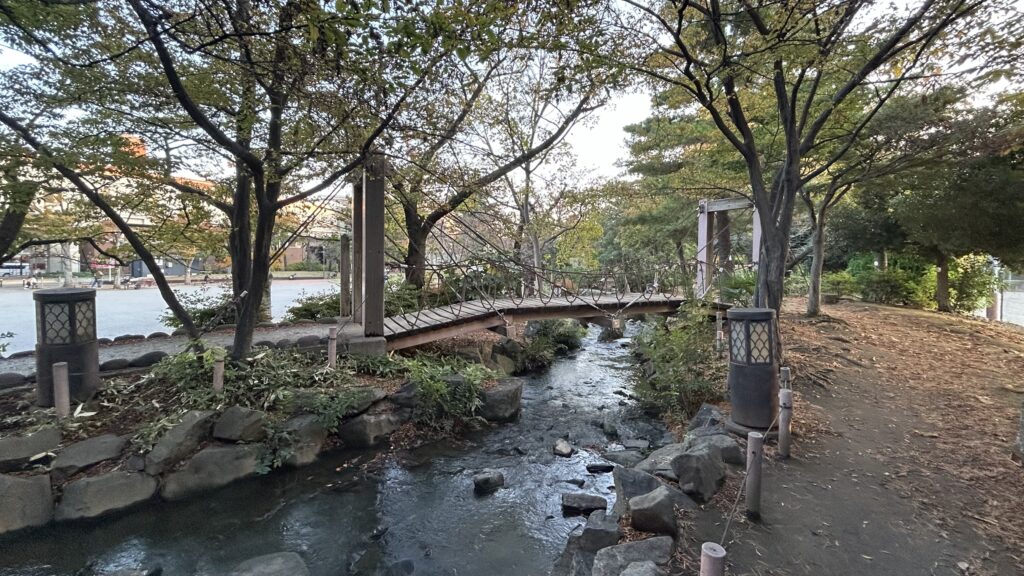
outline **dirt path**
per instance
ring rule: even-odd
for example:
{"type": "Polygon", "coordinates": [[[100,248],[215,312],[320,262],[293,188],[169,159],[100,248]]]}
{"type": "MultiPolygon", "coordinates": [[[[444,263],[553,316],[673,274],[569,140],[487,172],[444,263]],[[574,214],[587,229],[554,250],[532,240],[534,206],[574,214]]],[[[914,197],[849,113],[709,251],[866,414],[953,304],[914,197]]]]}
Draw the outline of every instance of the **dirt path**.
{"type": "MultiPolygon", "coordinates": [[[[1024,575],[1024,469],[1010,459],[1024,388],[1018,377],[1024,372],[1024,333],[1019,329],[933,313],[849,302],[826,308],[829,317],[811,320],[800,316],[801,301],[788,302],[782,325],[798,397],[795,458],[785,463],[771,461],[766,468],[763,523],[755,526],[737,517],[727,542],[733,575],[1024,575]]],[[[693,542],[722,539],[722,512],[732,506],[734,490],[726,489],[711,505],[715,510],[699,515],[693,542]]]]}

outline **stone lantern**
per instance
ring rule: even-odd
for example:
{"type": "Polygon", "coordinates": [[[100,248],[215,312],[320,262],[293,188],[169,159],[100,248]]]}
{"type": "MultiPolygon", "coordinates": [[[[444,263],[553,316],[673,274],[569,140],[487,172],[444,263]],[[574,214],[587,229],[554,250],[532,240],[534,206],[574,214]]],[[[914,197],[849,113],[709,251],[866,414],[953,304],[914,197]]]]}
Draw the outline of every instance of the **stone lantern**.
{"type": "Polygon", "coordinates": [[[779,389],[778,372],[774,356],[775,334],[774,326],[776,315],[774,310],[763,308],[733,308],[726,311],[729,327],[729,352],[730,356],[728,380],[732,410],[729,420],[741,433],[747,429],[764,431],[770,427],[778,410],[778,395],[779,389]]]}
{"type": "Polygon", "coordinates": [[[54,406],[53,379],[53,363],[64,362],[68,363],[70,399],[78,401],[88,400],[99,388],[98,344],[96,333],[95,290],[78,288],[58,288],[35,291],[33,295],[36,305],[37,344],[36,349],[36,384],[38,405],[45,406],[54,406]]]}

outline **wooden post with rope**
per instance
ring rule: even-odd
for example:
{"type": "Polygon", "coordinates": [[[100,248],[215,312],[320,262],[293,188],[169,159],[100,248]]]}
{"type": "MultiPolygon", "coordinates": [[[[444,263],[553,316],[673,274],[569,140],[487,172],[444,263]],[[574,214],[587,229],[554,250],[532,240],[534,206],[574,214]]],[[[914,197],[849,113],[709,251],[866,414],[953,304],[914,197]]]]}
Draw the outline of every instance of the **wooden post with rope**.
{"type": "Polygon", "coordinates": [[[337,361],[337,336],[338,328],[333,326],[329,328],[327,355],[328,355],[328,366],[332,369],[336,367],[337,361]]]}
{"type": "Polygon", "coordinates": [[[746,512],[749,519],[756,520],[760,519],[762,466],[764,434],[757,432],[749,432],[747,436],[748,442],[747,446],[746,463],[747,472],[746,477],[746,490],[745,494],[746,512]]]}
{"type": "Polygon", "coordinates": [[[725,566],[726,550],[720,545],[713,542],[706,542],[701,545],[700,576],[725,576],[725,566]]]}
{"type": "Polygon", "coordinates": [[[53,364],[52,371],[54,403],[57,419],[66,419],[70,414],[69,368],[67,362],[58,362],[53,364]]]}

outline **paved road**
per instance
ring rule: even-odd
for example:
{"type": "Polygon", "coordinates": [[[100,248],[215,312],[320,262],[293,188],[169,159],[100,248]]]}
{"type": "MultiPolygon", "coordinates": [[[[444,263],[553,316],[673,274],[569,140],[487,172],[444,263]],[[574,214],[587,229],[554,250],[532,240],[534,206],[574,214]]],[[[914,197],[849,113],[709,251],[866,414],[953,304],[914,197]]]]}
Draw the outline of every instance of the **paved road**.
{"type": "MultiPolygon", "coordinates": [[[[125,334],[148,334],[158,331],[169,332],[173,330],[160,320],[167,307],[156,288],[134,290],[121,290],[103,289],[97,292],[97,336],[101,338],[112,338],[125,334]]],[[[0,333],[13,331],[14,337],[8,341],[7,353],[33,349],[35,344],[35,310],[31,291],[15,287],[5,286],[0,292],[0,333]]],[[[272,314],[275,321],[281,320],[289,306],[300,296],[332,289],[334,285],[324,279],[296,280],[279,279],[272,283],[272,314]]],[[[174,289],[186,293],[194,293],[204,290],[201,286],[182,286],[174,289]]],[[[219,288],[206,288],[213,294],[219,288]]]]}

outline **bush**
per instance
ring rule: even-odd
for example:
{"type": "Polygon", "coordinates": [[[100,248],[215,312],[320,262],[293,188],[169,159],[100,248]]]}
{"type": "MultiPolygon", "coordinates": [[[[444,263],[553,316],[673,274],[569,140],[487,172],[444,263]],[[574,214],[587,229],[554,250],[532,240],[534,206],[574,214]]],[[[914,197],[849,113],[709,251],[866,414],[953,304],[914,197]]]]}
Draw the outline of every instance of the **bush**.
{"type": "Polygon", "coordinates": [[[541,320],[536,324],[537,328],[533,335],[533,340],[545,340],[553,348],[556,355],[579,349],[582,345],[582,339],[587,332],[577,321],[568,319],[541,320]]]}
{"type": "Polygon", "coordinates": [[[483,382],[493,377],[493,373],[484,367],[453,357],[422,357],[403,360],[410,379],[417,384],[417,394],[413,417],[419,423],[440,431],[449,432],[458,425],[474,417],[476,411],[481,405],[480,394],[483,382]]]}
{"type": "Polygon", "coordinates": [[[292,322],[302,319],[311,320],[318,320],[322,318],[333,318],[340,314],[339,292],[323,291],[307,295],[303,292],[295,302],[286,312],[285,319],[292,322]]]}
{"type": "Polygon", "coordinates": [[[994,292],[1000,287],[1000,280],[994,275],[987,256],[976,254],[971,254],[954,260],[951,264],[949,274],[950,302],[952,309],[956,312],[968,314],[991,304],[994,292]]]}
{"type": "Polygon", "coordinates": [[[789,271],[785,277],[783,289],[785,296],[804,296],[808,294],[810,283],[810,275],[806,268],[800,267],[789,271]]]}
{"type": "Polygon", "coordinates": [[[822,292],[825,294],[831,294],[839,296],[851,295],[858,292],[858,285],[856,280],[850,272],[844,271],[839,272],[832,272],[823,274],[821,282],[822,286],[822,292]]]}
{"type": "Polygon", "coordinates": [[[688,306],[680,310],[677,321],[672,322],[647,324],[635,340],[639,353],[652,364],[652,374],[639,377],[634,387],[637,396],[647,409],[657,412],[680,412],[689,417],[705,402],[717,402],[723,398],[725,373],[724,363],[718,359],[714,347],[715,325],[708,319],[706,310],[697,306],[688,306]]]}
{"type": "Polygon", "coordinates": [[[860,294],[865,301],[893,305],[902,305],[925,306],[929,304],[927,275],[918,275],[906,270],[892,268],[885,270],[868,270],[855,277],[860,294]]]}
{"type": "Polygon", "coordinates": [[[757,273],[753,270],[739,270],[729,274],[723,274],[721,281],[721,297],[724,303],[733,304],[739,306],[751,306],[757,286],[757,273]]]}
{"type": "MultiPolygon", "coordinates": [[[[236,323],[236,309],[232,301],[232,293],[226,289],[214,293],[207,286],[197,290],[175,290],[176,297],[185,310],[189,313],[196,325],[205,328],[211,328],[223,325],[236,323]]],[[[182,327],[181,322],[167,309],[159,319],[164,323],[175,328],[182,327]]]]}
{"type": "Polygon", "coordinates": [[[287,271],[323,271],[324,267],[322,263],[316,262],[310,262],[300,261],[287,264],[283,269],[287,271]]]}

